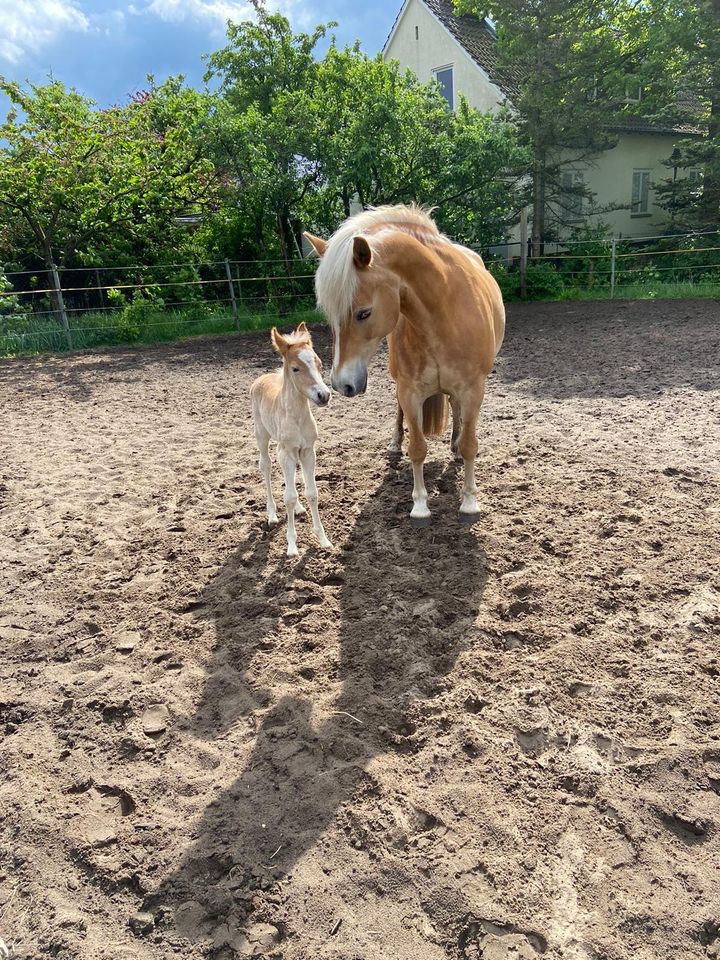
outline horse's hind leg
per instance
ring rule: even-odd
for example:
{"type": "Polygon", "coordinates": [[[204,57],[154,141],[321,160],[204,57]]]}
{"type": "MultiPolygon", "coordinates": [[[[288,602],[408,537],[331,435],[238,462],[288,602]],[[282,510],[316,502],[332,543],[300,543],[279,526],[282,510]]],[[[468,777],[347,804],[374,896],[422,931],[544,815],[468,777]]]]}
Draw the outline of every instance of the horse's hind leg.
{"type": "Polygon", "coordinates": [[[388,453],[393,454],[400,454],[402,447],[402,443],[404,436],[404,418],[403,409],[398,401],[397,406],[396,421],[393,436],[388,447],[388,453]]]}
{"type": "Polygon", "coordinates": [[[269,526],[275,526],[278,522],[278,518],[277,511],[272,489],[271,472],[271,462],[269,452],[270,435],[261,425],[256,422],[255,427],[255,434],[259,452],[259,467],[264,480],[266,490],[267,502],[267,518],[269,526]]]}
{"type": "Polygon", "coordinates": [[[458,448],[458,442],[462,423],[460,405],[456,397],[450,396],[450,403],[452,414],[451,450],[456,460],[460,461],[462,458],[458,448]]]}
{"type": "Polygon", "coordinates": [[[481,511],[477,499],[477,487],[475,477],[475,461],[478,449],[477,430],[477,422],[484,394],[485,380],[483,379],[479,388],[461,399],[461,411],[462,423],[458,445],[458,449],[464,461],[464,479],[460,509],[461,519],[471,523],[481,511]]]}
{"type": "Polygon", "coordinates": [[[305,490],[312,517],[313,529],[322,548],[331,548],[332,544],[327,537],[321,521],[318,508],[318,496],[315,477],[316,459],[314,447],[311,446],[300,451],[300,458],[303,474],[305,490]]]}

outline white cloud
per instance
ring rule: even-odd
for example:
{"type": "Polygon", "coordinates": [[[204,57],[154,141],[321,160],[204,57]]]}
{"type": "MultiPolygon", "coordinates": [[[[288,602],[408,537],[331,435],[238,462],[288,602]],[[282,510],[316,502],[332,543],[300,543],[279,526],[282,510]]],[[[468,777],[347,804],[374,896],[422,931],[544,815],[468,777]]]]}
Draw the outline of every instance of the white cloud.
{"type": "MultiPolygon", "coordinates": [[[[134,14],[148,13],[156,16],[166,22],[184,22],[188,21],[205,22],[213,31],[224,30],[227,20],[238,22],[255,18],[255,10],[250,3],[239,0],[151,0],[144,8],[140,9],[132,2],[128,8],[128,12],[134,14]]],[[[271,0],[267,7],[271,10],[279,9],[284,13],[291,16],[294,23],[302,23],[307,19],[304,4],[299,0],[271,0]],[[299,6],[303,14],[299,19],[295,14],[295,6],[299,6]]]]}
{"type": "Polygon", "coordinates": [[[187,20],[202,20],[224,25],[227,20],[239,21],[249,19],[254,12],[251,5],[233,0],[151,0],[146,9],[147,12],[154,14],[166,22],[183,22],[187,20]]]}
{"type": "Polygon", "coordinates": [[[28,52],[33,53],[50,44],[65,31],[75,31],[86,32],[89,28],[89,20],[73,0],[0,0],[0,29],[2,33],[0,40],[0,58],[12,64],[19,63],[28,52]]]}

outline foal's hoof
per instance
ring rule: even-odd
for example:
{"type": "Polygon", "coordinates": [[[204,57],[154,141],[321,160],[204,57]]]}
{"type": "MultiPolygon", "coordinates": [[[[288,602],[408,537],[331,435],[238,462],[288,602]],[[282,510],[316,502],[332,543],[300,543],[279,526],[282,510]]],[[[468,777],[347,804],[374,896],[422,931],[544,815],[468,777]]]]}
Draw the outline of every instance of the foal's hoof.
{"type": "Polygon", "coordinates": [[[306,509],[299,500],[298,501],[295,508],[295,516],[302,516],[306,514],[306,509]]]}
{"type": "Polygon", "coordinates": [[[275,527],[279,524],[279,518],[276,516],[272,517],[267,517],[267,526],[271,529],[275,527]]]}

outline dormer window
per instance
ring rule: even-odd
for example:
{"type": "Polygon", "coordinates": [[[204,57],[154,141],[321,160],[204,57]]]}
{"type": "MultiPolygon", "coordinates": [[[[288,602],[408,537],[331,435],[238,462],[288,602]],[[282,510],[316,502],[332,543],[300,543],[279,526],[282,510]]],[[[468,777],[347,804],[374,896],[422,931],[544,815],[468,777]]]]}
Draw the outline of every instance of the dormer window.
{"type": "Polygon", "coordinates": [[[439,85],[441,94],[447,102],[450,109],[454,110],[454,90],[453,65],[449,65],[441,67],[432,70],[433,77],[439,85]]]}

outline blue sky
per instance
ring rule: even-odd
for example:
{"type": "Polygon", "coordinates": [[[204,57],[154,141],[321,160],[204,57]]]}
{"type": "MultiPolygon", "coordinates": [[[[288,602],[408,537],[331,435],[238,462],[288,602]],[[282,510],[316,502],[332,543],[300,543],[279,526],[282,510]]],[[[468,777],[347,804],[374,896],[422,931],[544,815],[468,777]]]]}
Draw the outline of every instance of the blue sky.
{"type": "MultiPolygon", "coordinates": [[[[152,72],[160,82],[170,74],[184,74],[191,85],[202,84],[203,65],[200,56],[223,46],[225,21],[248,19],[253,11],[243,0],[61,0],[0,0],[0,75],[13,80],[42,82],[51,74],[104,106],[125,100],[129,93],[143,88],[146,75],[152,72]]],[[[402,0],[390,4],[371,0],[361,5],[346,0],[277,0],[269,5],[284,12],[296,29],[309,29],[317,23],[335,19],[340,25],[334,30],[340,45],[359,39],[367,53],[374,54],[382,47],[402,0]]]]}

